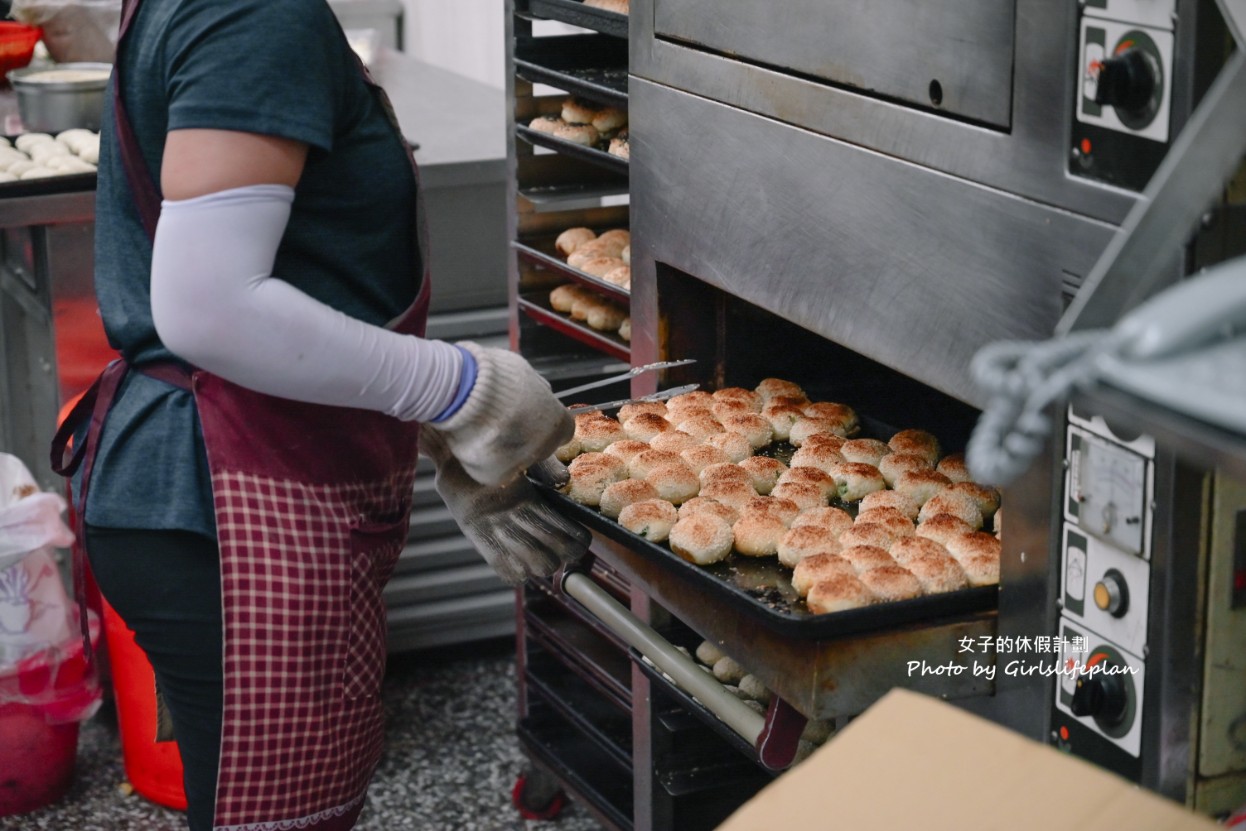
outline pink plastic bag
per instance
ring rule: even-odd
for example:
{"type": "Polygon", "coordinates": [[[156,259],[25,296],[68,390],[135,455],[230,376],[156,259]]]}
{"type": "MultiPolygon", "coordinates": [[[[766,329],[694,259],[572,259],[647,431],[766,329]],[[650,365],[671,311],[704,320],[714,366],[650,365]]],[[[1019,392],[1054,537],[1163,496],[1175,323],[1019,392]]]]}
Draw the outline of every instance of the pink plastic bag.
{"type": "MultiPolygon", "coordinates": [[[[52,724],[87,719],[99,706],[101,694],[96,673],[84,661],[77,605],[67,593],[57,566],[54,548],[71,545],[75,537],[60,517],[66,502],[56,494],[39,492],[29,470],[16,457],[0,453],[0,705],[15,703],[33,706],[52,724]]],[[[98,621],[90,620],[93,629],[98,629],[98,621]]]]}

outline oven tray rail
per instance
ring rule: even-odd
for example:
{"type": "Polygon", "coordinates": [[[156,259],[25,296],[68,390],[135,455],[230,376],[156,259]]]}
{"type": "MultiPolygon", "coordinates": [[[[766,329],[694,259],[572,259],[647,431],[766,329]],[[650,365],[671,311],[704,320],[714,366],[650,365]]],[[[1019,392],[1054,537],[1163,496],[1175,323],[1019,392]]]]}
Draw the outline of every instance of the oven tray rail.
{"type": "Polygon", "coordinates": [[[618,708],[630,711],[631,707],[630,673],[626,653],[621,651],[615,652],[617,646],[613,641],[609,642],[609,653],[605,652],[606,642],[598,640],[596,644],[587,645],[581,640],[573,643],[556,627],[529,613],[525,613],[524,623],[530,637],[550,655],[596,689],[618,708]],[[612,659],[611,654],[617,654],[617,661],[612,659]]]}
{"type": "Polygon", "coordinates": [[[576,691],[553,677],[547,679],[530,666],[526,674],[526,683],[530,694],[535,693],[549,706],[573,727],[581,732],[604,755],[612,760],[624,772],[630,775],[632,771],[631,736],[630,718],[605,700],[597,698],[590,692],[576,691]]]}
{"type": "Polygon", "coordinates": [[[629,170],[628,160],[594,148],[561,139],[550,134],[537,131],[518,123],[515,128],[518,136],[533,145],[541,146],[557,152],[562,155],[585,161],[609,171],[620,174],[627,174],[629,170]]]}
{"type": "Polygon", "coordinates": [[[518,300],[518,308],[534,320],[566,335],[609,356],[630,363],[630,346],[619,338],[590,328],[573,321],[567,316],[554,311],[548,304],[548,291],[521,296],[518,300]]]}
{"type": "Polygon", "coordinates": [[[651,662],[645,659],[638,650],[632,649],[630,653],[633,661],[650,680],[655,685],[676,702],[686,711],[711,728],[733,748],[755,763],[764,770],[765,768],[758,758],[756,748],[737,732],[733,730],[698,700],[684,690],[651,662]]]}
{"type": "Polygon", "coordinates": [[[516,45],[515,65],[519,74],[531,83],[542,83],[599,103],[626,109],[628,98],[628,53],[626,41],[599,35],[542,38],[538,41],[521,41],[516,45]]]}
{"type": "Polygon", "coordinates": [[[533,761],[550,772],[565,788],[571,796],[586,805],[609,828],[618,831],[631,831],[634,826],[630,817],[632,798],[631,779],[610,770],[602,770],[600,764],[593,764],[597,757],[586,755],[584,747],[569,747],[565,730],[556,735],[527,718],[518,724],[516,731],[521,747],[533,761]]]}
{"type": "Polygon", "coordinates": [[[629,18],[621,14],[587,6],[577,0],[529,0],[525,3],[519,0],[516,4],[517,11],[543,18],[562,22],[621,38],[627,38],[629,34],[629,18]]]}
{"type": "Polygon", "coordinates": [[[588,274],[537,248],[521,242],[512,242],[512,246],[520,257],[527,261],[587,287],[598,293],[621,303],[630,303],[630,292],[618,286],[588,274]]]}
{"type": "Polygon", "coordinates": [[[828,639],[962,617],[995,610],[998,605],[998,586],[980,587],[820,615],[808,612],[791,587],[790,572],[773,558],[759,559],[733,555],[723,562],[708,567],[695,565],[680,558],[667,548],[639,537],[593,508],[579,504],[555,489],[541,483],[535,483],[557,510],[592,530],[640,555],[670,573],[681,577],[705,590],[711,598],[778,633],[791,638],[828,639]]]}

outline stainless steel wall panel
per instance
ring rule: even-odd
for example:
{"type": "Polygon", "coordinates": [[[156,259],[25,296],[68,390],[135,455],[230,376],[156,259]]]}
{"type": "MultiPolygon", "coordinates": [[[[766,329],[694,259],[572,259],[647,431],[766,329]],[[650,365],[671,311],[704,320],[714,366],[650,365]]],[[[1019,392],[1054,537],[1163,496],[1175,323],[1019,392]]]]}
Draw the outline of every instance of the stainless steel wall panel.
{"type": "MultiPolygon", "coordinates": [[[[1068,175],[1068,143],[1073,115],[1072,91],[1066,79],[1077,63],[1077,4],[1016,0],[1015,8],[1014,60],[1006,79],[1013,93],[1009,129],[991,129],[818,80],[761,66],[655,36],[655,17],[667,0],[633,0],[631,52],[632,79],[642,78],[753,112],[1051,205],[1072,208],[1091,217],[1119,224],[1137,199],[1137,194],[1068,175]]],[[[721,11],[702,20],[702,27],[712,28],[721,11]]],[[[842,9],[848,4],[841,1],[821,4],[842,9]]],[[[878,51],[891,58],[891,49],[875,44],[878,51]]],[[[701,141],[703,129],[684,139],[701,141]]]]}
{"type": "Polygon", "coordinates": [[[773,64],[848,87],[1006,129],[1010,124],[1015,4],[993,0],[873,0],[869,2],[829,3],[824,0],[787,0],[779,6],[766,0],[745,0],[731,4],[728,12],[718,0],[654,0],[654,28],[657,36],[688,41],[716,51],[773,64]]]}
{"type": "MultiPolygon", "coordinates": [[[[982,404],[968,376],[968,363],[979,347],[998,338],[1046,338],[1059,317],[1064,274],[1086,274],[1114,231],[1114,226],[634,78],[631,90],[631,117],[647,128],[633,137],[632,199],[634,235],[645,240],[646,258],[633,268],[652,268],[648,255],[975,406],[982,404]]],[[[653,278],[637,275],[634,286],[653,278]]]]}

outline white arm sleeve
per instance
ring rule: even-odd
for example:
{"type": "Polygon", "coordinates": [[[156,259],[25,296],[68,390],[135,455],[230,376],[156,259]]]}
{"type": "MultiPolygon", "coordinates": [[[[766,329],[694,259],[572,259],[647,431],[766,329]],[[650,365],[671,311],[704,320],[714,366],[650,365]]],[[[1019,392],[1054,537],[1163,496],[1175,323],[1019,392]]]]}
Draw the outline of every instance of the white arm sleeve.
{"type": "Polygon", "coordinates": [[[260,185],[229,190],[187,200],[164,202],[155,237],[151,277],[152,315],[158,335],[169,350],[190,363],[237,384],[264,393],[307,402],[377,410],[405,420],[428,421],[440,413],[454,400],[463,368],[463,354],[451,344],[403,335],[354,319],[318,301],[271,274],[294,198],[293,189],[280,185],[260,185]]]}

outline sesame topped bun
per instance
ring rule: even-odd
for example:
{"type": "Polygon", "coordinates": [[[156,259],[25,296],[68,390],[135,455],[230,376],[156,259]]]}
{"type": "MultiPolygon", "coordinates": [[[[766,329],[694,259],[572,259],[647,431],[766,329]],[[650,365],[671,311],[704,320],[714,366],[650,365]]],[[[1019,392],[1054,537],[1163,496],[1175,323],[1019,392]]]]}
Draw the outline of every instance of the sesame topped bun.
{"type": "Polygon", "coordinates": [[[922,594],[922,586],[918,579],[907,569],[898,565],[889,565],[867,570],[858,574],[858,578],[880,601],[891,602],[915,598],[922,594]]]}
{"type": "Polygon", "coordinates": [[[596,238],[595,232],[585,227],[573,227],[565,230],[558,235],[555,241],[555,247],[559,254],[565,257],[573,253],[575,249],[584,243],[596,238]]]}
{"type": "Polygon", "coordinates": [[[919,514],[919,522],[940,514],[949,514],[957,517],[967,523],[976,531],[983,526],[984,519],[974,496],[963,491],[955,491],[949,488],[936,494],[924,503],[919,514]]]}
{"type": "Polygon", "coordinates": [[[970,533],[975,530],[969,523],[955,516],[948,514],[939,514],[930,517],[919,523],[915,532],[916,536],[927,538],[944,545],[952,538],[964,534],[970,533]]]}
{"type": "Polygon", "coordinates": [[[611,518],[618,518],[623,508],[635,502],[657,499],[659,495],[656,488],[644,480],[628,478],[608,485],[600,495],[599,508],[603,514],[611,518]]]}
{"type": "Polygon", "coordinates": [[[710,437],[705,440],[706,444],[716,447],[724,452],[735,462],[740,462],[752,455],[752,448],[749,439],[739,433],[731,432],[724,432],[710,437]]]}
{"type": "Polygon", "coordinates": [[[838,555],[852,564],[854,571],[858,574],[873,568],[896,564],[884,548],[875,546],[861,545],[842,548],[838,555]]]}
{"type": "Polygon", "coordinates": [[[635,415],[622,425],[629,438],[647,443],[659,433],[675,429],[663,416],[655,413],[641,413],[635,415]]]}
{"type": "Polygon", "coordinates": [[[915,470],[926,470],[932,467],[930,461],[924,457],[915,454],[889,453],[883,456],[877,465],[889,487],[894,487],[896,481],[901,474],[915,470]]]}
{"type": "Polygon", "coordinates": [[[908,496],[917,504],[922,505],[937,493],[951,485],[951,481],[945,476],[933,470],[912,470],[900,474],[896,479],[893,489],[908,496]]]}
{"type": "Polygon", "coordinates": [[[697,445],[680,451],[680,457],[698,476],[705,468],[715,464],[729,463],[730,459],[725,453],[717,448],[707,445],[697,445]]]}
{"type": "Polygon", "coordinates": [[[806,596],[815,583],[841,575],[855,576],[855,570],[850,562],[833,553],[816,553],[800,559],[793,568],[792,587],[802,596],[806,596]]]}
{"type": "Polygon", "coordinates": [[[704,511],[716,515],[725,521],[732,526],[739,518],[739,512],[734,508],[718,501],[712,497],[698,496],[685,502],[678,507],[678,513],[679,517],[689,516],[695,513],[704,511]]]}
{"type": "Polygon", "coordinates": [[[858,501],[870,492],[885,489],[885,482],[877,467],[864,463],[843,462],[833,466],[830,472],[837,484],[839,498],[847,502],[858,501]]]}
{"type": "Polygon", "coordinates": [[[695,437],[676,429],[661,432],[650,440],[651,447],[678,453],[685,449],[701,444],[695,437]]]}
{"type": "Polygon", "coordinates": [[[805,392],[800,386],[793,382],[776,378],[765,378],[755,387],[755,391],[766,401],[778,396],[787,396],[801,398],[805,398],[805,392]]]}
{"type": "Polygon", "coordinates": [[[607,446],[604,452],[617,457],[625,462],[630,463],[631,459],[640,453],[651,449],[647,443],[633,439],[625,439],[616,441],[607,446]]]}
{"type": "Polygon", "coordinates": [[[880,507],[859,511],[854,524],[865,524],[872,523],[882,525],[898,537],[910,536],[914,534],[915,528],[914,522],[898,509],[891,507],[880,507]]]}
{"type": "Polygon", "coordinates": [[[916,521],[920,507],[910,497],[893,490],[880,490],[864,495],[859,504],[859,510],[864,511],[884,507],[890,507],[898,510],[912,521],[916,521]]]}
{"type": "Polygon", "coordinates": [[[878,523],[863,523],[858,521],[850,528],[841,533],[839,540],[842,548],[850,548],[854,546],[871,546],[887,550],[894,541],[903,535],[895,532],[885,525],[878,523]]]}
{"type": "Polygon", "coordinates": [[[621,423],[625,423],[633,417],[642,413],[653,413],[664,417],[668,411],[665,402],[659,401],[640,401],[626,404],[619,409],[617,418],[621,423]]]}
{"type": "Polygon", "coordinates": [[[763,398],[759,393],[740,387],[724,387],[713,392],[712,396],[715,402],[739,402],[745,404],[748,409],[754,412],[760,412],[763,404],[763,398]]]}
{"type": "Polygon", "coordinates": [[[618,518],[620,525],[632,532],[652,542],[661,542],[667,539],[671,530],[678,518],[676,508],[668,502],[656,498],[634,502],[622,508],[618,518]]]}
{"type": "Polygon", "coordinates": [[[912,454],[923,456],[934,465],[940,458],[940,445],[937,438],[932,434],[922,430],[908,429],[900,431],[893,436],[888,443],[892,452],[912,454]]]}
{"type": "Polygon", "coordinates": [[[806,601],[808,608],[815,614],[825,614],[865,607],[875,602],[877,598],[871,590],[857,577],[844,574],[831,577],[815,584],[810,588],[806,601]]]}
{"type": "Polygon", "coordinates": [[[820,486],[807,482],[789,481],[775,485],[771,492],[773,496],[789,500],[797,505],[802,511],[827,505],[827,494],[820,486]]]}
{"type": "Polygon", "coordinates": [[[798,466],[786,470],[778,478],[779,484],[791,482],[806,484],[815,486],[821,491],[824,502],[831,497],[837,495],[838,491],[836,482],[830,474],[816,467],[798,466]]]}
{"type": "Polygon", "coordinates": [[[780,563],[792,569],[804,558],[812,555],[826,553],[833,554],[838,552],[841,548],[836,535],[832,530],[824,526],[812,525],[791,527],[778,542],[777,553],[780,563]]]}
{"type": "Polygon", "coordinates": [[[762,495],[769,494],[773,488],[788,472],[788,467],[778,460],[767,456],[752,456],[743,460],[739,464],[750,476],[755,490],[762,495]]]}
{"type": "Polygon", "coordinates": [[[779,542],[788,529],[787,524],[780,517],[763,513],[748,513],[741,511],[740,517],[732,527],[734,538],[734,549],[744,556],[757,557],[775,556],[779,542]]]}
{"type": "Polygon", "coordinates": [[[838,536],[853,526],[854,522],[853,517],[846,511],[838,507],[826,506],[803,511],[792,521],[792,527],[807,525],[818,525],[828,529],[838,536]]]}
{"type": "Polygon", "coordinates": [[[694,564],[705,565],[725,559],[731,552],[733,541],[732,528],[724,519],[707,512],[698,512],[688,516],[680,517],[668,533],[671,550],[678,556],[694,564]]]}
{"type": "Polygon", "coordinates": [[[846,461],[866,463],[877,467],[882,458],[891,452],[887,444],[876,439],[866,438],[858,438],[846,441],[841,445],[839,451],[846,461]]]}
{"type": "Polygon", "coordinates": [[[954,483],[972,481],[963,453],[955,453],[944,457],[937,463],[936,470],[946,476],[954,483]]]}

